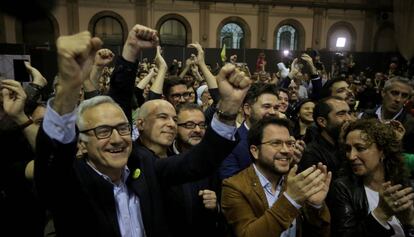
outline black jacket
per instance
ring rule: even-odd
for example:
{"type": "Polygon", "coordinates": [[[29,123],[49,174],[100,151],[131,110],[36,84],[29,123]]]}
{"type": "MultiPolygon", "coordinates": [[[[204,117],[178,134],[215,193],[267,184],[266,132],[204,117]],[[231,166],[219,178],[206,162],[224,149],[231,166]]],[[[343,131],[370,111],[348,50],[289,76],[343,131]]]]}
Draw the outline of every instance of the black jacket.
{"type": "Polygon", "coordinates": [[[343,155],[338,148],[338,145],[333,145],[330,143],[318,132],[314,137],[311,142],[307,145],[304,151],[301,159],[298,165],[298,173],[303,171],[313,165],[317,165],[320,162],[327,166],[328,171],[332,171],[334,181],[337,176],[337,173],[341,167],[344,160],[345,160],[343,155]]]}
{"type": "MultiPolygon", "coordinates": [[[[350,176],[342,176],[335,180],[328,195],[327,203],[331,213],[331,236],[338,237],[372,237],[386,237],[391,236],[395,233],[391,226],[389,230],[383,227],[369,212],[369,206],[362,180],[352,175],[350,176]]],[[[404,231],[409,231],[405,229],[404,231]]]]}

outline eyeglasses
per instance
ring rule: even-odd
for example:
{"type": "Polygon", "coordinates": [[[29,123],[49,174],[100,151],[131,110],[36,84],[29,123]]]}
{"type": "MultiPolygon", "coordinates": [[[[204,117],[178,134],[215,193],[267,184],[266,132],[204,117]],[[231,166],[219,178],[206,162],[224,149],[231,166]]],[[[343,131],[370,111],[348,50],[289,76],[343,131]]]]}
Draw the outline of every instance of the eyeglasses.
{"type": "Polygon", "coordinates": [[[263,142],[258,145],[263,145],[267,144],[276,149],[281,149],[283,146],[284,143],[288,148],[292,148],[296,146],[295,145],[296,141],[292,140],[285,141],[279,140],[268,140],[270,141],[263,142]]]}
{"type": "Polygon", "coordinates": [[[189,92],[185,92],[181,94],[178,93],[174,94],[172,94],[170,95],[172,99],[177,100],[181,98],[182,96],[185,100],[186,99],[190,97],[190,93],[189,92]]]}
{"type": "Polygon", "coordinates": [[[193,129],[197,126],[199,126],[200,129],[205,129],[207,128],[207,124],[206,126],[205,122],[195,123],[191,121],[188,121],[188,122],[177,124],[179,126],[183,127],[187,129],[193,129]]]}
{"type": "Polygon", "coordinates": [[[95,135],[97,139],[105,139],[111,136],[114,129],[116,129],[119,134],[119,135],[123,136],[130,135],[131,133],[131,128],[129,124],[130,123],[124,123],[114,126],[107,125],[103,125],[93,128],[81,131],[78,132],[82,133],[86,133],[93,130],[95,135]]]}

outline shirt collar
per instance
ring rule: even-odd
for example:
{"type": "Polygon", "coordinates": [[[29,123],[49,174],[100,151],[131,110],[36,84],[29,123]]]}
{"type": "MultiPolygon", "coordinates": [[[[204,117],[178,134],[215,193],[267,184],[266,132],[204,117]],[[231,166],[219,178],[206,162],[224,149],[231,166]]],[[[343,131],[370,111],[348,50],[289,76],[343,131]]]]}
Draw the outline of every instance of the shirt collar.
{"type": "Polygon", "coordinates": [[[180,154],[179,150],[178,149],[176,144],[176,140],[173,141],[173,147],[172,145],[173,151],[176,155],[180,154]]]}
{"type": "MultiPolygon", "coordinates": [[[[380,121],[383,122],[385,122],[385,118],[383,121],[382,116],[382,106],[379,106],[375,113],[380,121]]],[[[399,112],[391,119],[389,120],[396,120],[399,115],[400,117],[400,115],[403,111],[404,108],[401,108],[399,112]]]]}
{"type": "MultiPolygon", "coordinates": [[[[267,188],[271,188],[271,182],[259,171],[255,165],[254,163],[253,165],[254,169],[256,174],[258,177],[262,187],[266,189],[267,188]]],[[[282,176],[277,186],[279,186],[283,183],[284,177],[285,176],[282,176]]]]}
{"type": "Polygon", "coordinates": [[[243,123],[246,129],[249,130],[249,128],[246,122],[246,121],[243,123]]]}
{"type": "MultiPolygon", "coordinates": [[[[104,174],[99,171],[91,164],[89,160],[87,160],[87,163],[92,169],[106,180],[116,186],[120,184],[113,183],[110,177],[104,174]]],[[[125,166],[122,171],[121,177],[122,183],[125,183],[130,173],[129,167],[125,166]]]]}

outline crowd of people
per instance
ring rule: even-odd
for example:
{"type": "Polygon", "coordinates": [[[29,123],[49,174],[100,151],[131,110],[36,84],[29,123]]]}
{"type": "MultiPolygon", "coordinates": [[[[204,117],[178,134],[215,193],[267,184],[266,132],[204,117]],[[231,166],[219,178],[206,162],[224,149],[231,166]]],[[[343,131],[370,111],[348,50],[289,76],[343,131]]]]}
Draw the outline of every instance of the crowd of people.
{"type": "MultiPolygon", "coordinates": [[[[136,25],[130,30],[120,56],[102,47],[103,42],[86,31],[72,35],[59,37],[56,43],[57,51],[58,75],[52,80],[53,94],[45,97],[43,92],[48,82],[37,69],[27,63],[26,68],[34,80],[23,87],[20,82],[9,79],[1,80],[0,139],[3,146],[0,185],[1,233],[10,236],[50,236],[262,236],[414,236],[414,120],[411,108],[414,85],[412,80],[393,73],[368,75],[345,69],[329,76],[318,55],[301,54],[289,64],[266,61],[263,53],[259,56],[255,72],[251,73],[245,63],[237,63],[237,56],[232,56],[230,62],[213,69],[205,61],[205,53],[200,43],[189,44],[198,51],[183,63],[176,59],[168,66],[162,55],[157,32],[145,26],[136,25]],[[156,47],[155,59],[138,61],[141,50],[156,47]],[[277,65],[279,72],[271,75],[265,71],[272,64],[277,65]]],[[[352,57],[347,64],[351,69],[355,64],[352,57]]]]}

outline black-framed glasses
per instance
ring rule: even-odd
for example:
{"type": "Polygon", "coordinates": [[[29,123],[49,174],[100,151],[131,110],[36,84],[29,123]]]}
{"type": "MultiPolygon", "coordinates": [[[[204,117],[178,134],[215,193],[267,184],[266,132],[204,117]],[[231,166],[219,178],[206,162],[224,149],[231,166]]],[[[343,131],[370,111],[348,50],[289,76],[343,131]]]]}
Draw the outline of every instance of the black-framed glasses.
{"type": "Polygon", "coordinates": [[[172,99],[177,100],[181,98],[182,96],[185,100],[186,99],[190,97],[190,92],[185,92],[183,93],[175,93],[170,95],[172,99]]]}
{"type": "Polygon", "coordinates": [[[86,133],[90,131],[94,131],[94,133],[97,139],[105,139],[111,136],[114,129],[116,129],[119,134],[119,135],[123,136],[130,135],[131,133],[131,126],[128,124],[130,123],[122,123],[115,126],[106,125],[102,125],[97,127],[81,131],[78,132],[82,133],[86,133]]]}
{"type": "Polygon", "coordinates": [[[267,144],[276,149],[281,149],[283,146],[284,143],[288,148],[294,148],[296,143],[296,141],[295,140],[281,141],[283,140],[273,139],[275,140],[271,140],[264,142],[263,142],[258,145],[265,145],[267,144]]]}
{"type": "Polygon", "coordinates": [[[207,128],[207,124],[206,126],[205,122],[196,123],[191,121],[188,121],[188,122],[177,124],[179,126],[183,127],[187,129],[193,129],[197,126],[199,126],[200,129],[205,129],[207,128]]]}

